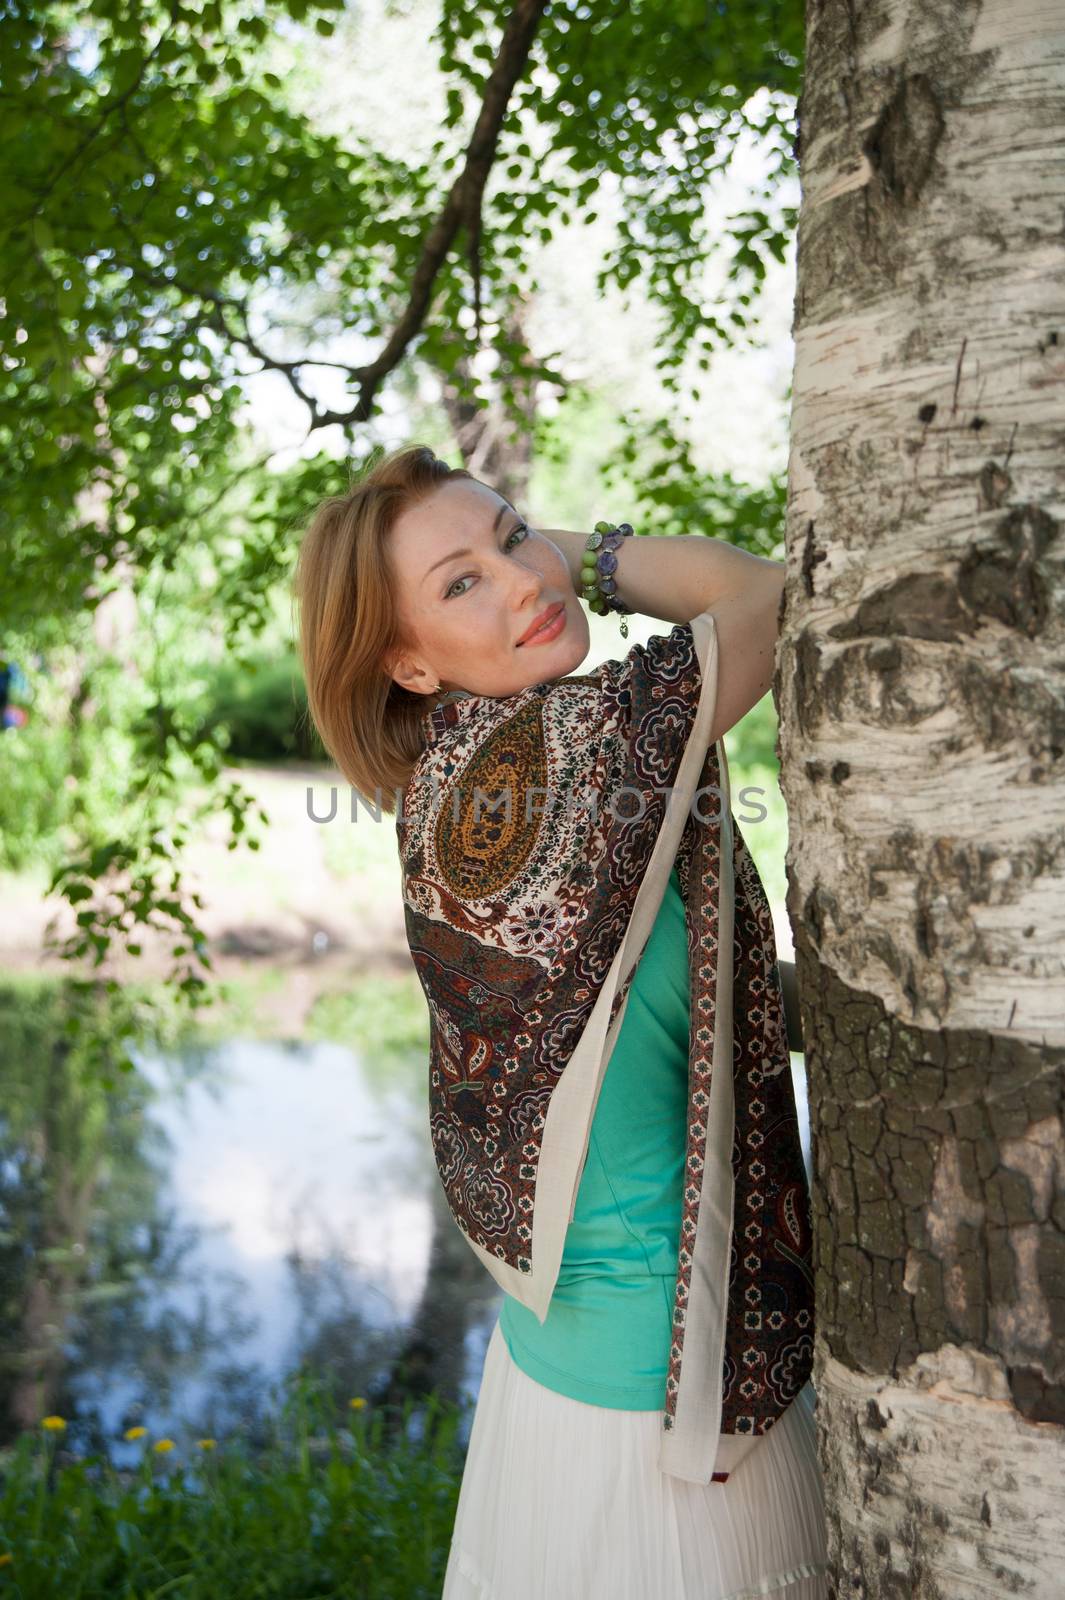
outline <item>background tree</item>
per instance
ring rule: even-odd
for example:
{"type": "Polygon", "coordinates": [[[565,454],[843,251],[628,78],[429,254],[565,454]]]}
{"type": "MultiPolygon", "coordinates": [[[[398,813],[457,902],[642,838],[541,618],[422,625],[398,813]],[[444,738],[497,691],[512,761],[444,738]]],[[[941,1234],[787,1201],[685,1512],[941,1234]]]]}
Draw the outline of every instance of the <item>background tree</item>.
{"type": "MultiPolygon", "coordinates": [[[[415,368],[440,375],[459,446],[511,481],[524,469],[515,436],[529,429],[535,388],[571,396],[562,353],[532,351],[521,318],[535,291],[535,251],[561,222],[592,219],[604,181],[616,183],[623,217],[599,281],[642,288],[662,314],[660,370],[664,391],[682,398],[685,371],[748,330],[767,258],[782,257],[794,216],[774,195],[789,172],[801,43],[798,0],[713,6],[656,2],[622,9],[597,3],[442,4],[435,36],[448,85],[442,127],[428,154],[399,159],[366,139],[329,136],[287,102],[277,54],[332,37],[340,0],[90,0],[15,0],[0,31],[0,126],[10,158],[0,228],[0,466],[6,558],[3,621],[8,648],[46,660],[52,708],[85,758],[71,785],[43,782],[54,745],[11,773],[7,825],[31,811],[55,858],[52,885],[77,911],[77,931],[62,950],[101,966],[115,941],[135,954],[143,925],[160,929],[173,944],[175,987],[197,1002],[210,960],[182,874],[182,845],[206,810],[227,809],[235,846],[253,822],[251,796],[222,774],[225,745],[198,708],[188,641],[217,632],[235,654],[263,627],[295,554],[291,528],[338,479],[334,435],[355,464],[368,454],[367,429],[390,385],[403,387],[415,368]],[[727,295],[706,297],[705,187],[752,125],[774,157],[764,199],[731,222],[727,295]],[[269,372],[290,389],[323,447],[281,472],[251,450],[240,407],[248,379],[269,372]],[[139,643],[121,673],[92,635],[91,613],[118,587],[137,605],[139,643]],[[117,782],[107,734],[122,732],[125,776],[117,782]],[[199,811],[183,804],[191,780],[214,786],[199,811]],[[350,362],[322,352],[347,339],[370,353],[350,362]],[[95,784],[111,785],[106,806],[91,802],[95,784]]],[[[664,415],[625,411],[614,470],[642,464],[636,515],[650,532],[702,523],[767,552],[779,539],[782,486],[756,491],[694,471],[679,406],[664,415]]]]}
{"type": "Polygon", "coordinates": [[[1065,696],[1062,681],[1065,370],[1060,319],[1065,272],[1065,15],[1058,8],[916,7],[897,0],[875,9],[819,0],[808,8],[785,615],[778,679],[782,779],[791,829],[788,899],[803,1007],[815,1173],[818,1416],[837,1596],[1055,1596],[1062,1592],[1060,1484],[1065,1457],[1065,1150],[1062,1139],[1065,696]]]}

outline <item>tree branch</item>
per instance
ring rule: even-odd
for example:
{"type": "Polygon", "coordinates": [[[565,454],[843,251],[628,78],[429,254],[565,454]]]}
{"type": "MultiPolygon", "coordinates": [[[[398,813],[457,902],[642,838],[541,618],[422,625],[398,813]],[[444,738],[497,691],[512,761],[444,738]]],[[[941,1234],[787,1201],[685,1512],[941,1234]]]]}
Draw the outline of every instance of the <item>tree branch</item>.
{"type": "MultiPolygon", "coordinates": [[[[282,361],[265,352],[250,333],[248,301],[204,287],[188,285],[144,265],[133,228],[123,214],[118,195],[114,215],[135,248],[134,258],[126,263],[135,276],[159,289],[173,288],[210,308],[200,317],[191,317],[192,325],[209,326],[229,344],[241,344],[265,369],[280,372],[311,415],[308,435],[319,428],[367,421],[371,415],[376,394],[385,376],[397,366],[422,326],[431,301],[433,286],[461,227],[467,228],[478,339],[481,331],[480,239],[482,201],[511,96],[525,69],[538,25],[549,0],[518,0],[508,16],[500,46],[466,150],[465,161],[423,243],[422,253],[411,278],[407,303],[378,357],[366,366],[350,367],[338,362],[282,361]],[[321,410],[297,376],[303,366],[333,366],[347,372],[360,389],[356,403],[346,411],[321,410]],[[235,313],[240,327],[231,326],[228,314],[235,313]]],[[[71,159],[75,159],[98,132],[98,126],[71,159]]],[[[132,89],[117,104],[122,107],[132,89]]]]}
{"type": "Polygon", "coordinates": [[[318,413],[314,427],[368,421],[380,381],[396,367],[423,323],[436,277],[461,226],[466,223],[474,253],[474,278],[479,325],[480,306],[478,253],[481,203],[510,97],[525,68],[535,33],[548,0],[518,0],[508,18],[497,59],[487,83],[481,109],[467,148],[465,165],[452,186],[440,214],[426,236],[421,257],[413,274],[407,306],[377,359],[356,372],[361,381],[358,401],[350,411],[318,413]]]}

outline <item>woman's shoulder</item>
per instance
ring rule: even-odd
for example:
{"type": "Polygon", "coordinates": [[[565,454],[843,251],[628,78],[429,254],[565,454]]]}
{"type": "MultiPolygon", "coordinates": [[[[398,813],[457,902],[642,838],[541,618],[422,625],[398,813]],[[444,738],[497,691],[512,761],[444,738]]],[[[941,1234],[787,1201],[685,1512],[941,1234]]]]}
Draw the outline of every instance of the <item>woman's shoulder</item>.
{"type": "Polygon", "coordinates": [[[407,787],[451,789],[471,767],[506,766],[530,770],[539,759],[571,768],[582,759],[593,764],[603,743],[613,741],[616,754],[633,739],[684,743],[699,697],[702,674],[690,622],[633,644],[623,657],[609,658],[588,670],[533,684],[507,696],[472,695],[437,706],[424,719],[426,742],[407,787]]]}

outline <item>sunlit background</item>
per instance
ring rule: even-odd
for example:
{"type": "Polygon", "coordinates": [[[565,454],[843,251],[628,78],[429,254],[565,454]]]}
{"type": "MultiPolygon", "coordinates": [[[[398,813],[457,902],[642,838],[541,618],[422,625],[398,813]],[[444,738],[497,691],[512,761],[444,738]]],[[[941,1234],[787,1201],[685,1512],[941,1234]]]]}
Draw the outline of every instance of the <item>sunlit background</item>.
{"type": "MultiPolygon", "coordinates": [[[[72,1444],[134,1459],[123,1432],[137,1423],[183,1442],[257,1419],[275,1381],[298,1366],[328,1367],[345,1393],[380,1398],[429,1384],[470,1403],[500,1297],[449,1217],[429,1147],[426,1106],[427,1014],[405,943],[394,822],[348,818],[341,776],[292,742],[299,687],[285,583],[272,586],[259,635],[236,653],[210,606],[213,568],[203,560],[204,606],[194,627],[169,604],[166,586],[135,595],[120,583],[96,611],[91,640],[102,661],[88,714],[104,732],[91,752],[92,806],[107,815],[136,766],[129,743],[111,732],[158,663],[196,689],[204,717],[229,729],[225,772],[263,808],[231,850],[230,817],[216,805],[191,833],[181,857],[214,962],[216,1004],[128,1045],[133,1072],[81,1076],[65,1050],[54,986],[64,961],[44,948],[49,918],[69,932],[74,918],[47,885],[68,846],[48,807],[84,784],[50,740],[69,686],[63,650],[23,661],[0,751],[3,888],[0,1018],[6,1108],[0,1127],[0,1255],[8,1328],[4,1336],[7,1440],[50,1410],[69,1417],[72,1444]],[[334,821],[311,820],[328,811],[331,784],[343,796],[334,821]]],[[[618,447],[622,408],[668,415],[680,402],[657,368],[662,315],[639,284],[599,292],[595,274],[619,227],[618,187],[607,172],[596,196],[596,218],[559,226],[535,258],[539,290],[523,322],[531,346],[588,387],[572,400],[543,385],[537,399],[537,440],[521,508],[535,524],[588,530],[599,517],[631,521],[640,458],[625,479],[604,483],[601,462],[618,447]]],[[[400,8],[372,0],[342,13],[328,38],[280,22],[262,44],[262,65],[283,83],[286,103],[323,132],[364,141],[400,161],[427,152],[438,135],[447,93],[431,38],[439,7],[417,0],[400,8]]],[[[756,332],[683,380],[684,431],[697,469],[759,488],[786,473],[794,263],[767,260],[756,332]]],[[[769,695],[727,738],[734,810],[771,900],[779,956],[793,954],[785,906],[785,820],[774,753],[775,715],[769,695]],[[739,796],[753,790],[768,814],[757,822],[739,796]]],[[[337,459],[335,489],[344,488],[351,444],[339,426],[308,435],[307,412],[280,371],[246,377],[240,417],[246,455],[280,475],[324,449],[337,459]]],[[[251,319],[276,358],[355,363],[376,353],[377,341],[339,335],[325,302],[309,348],[305,330],[316,303],[261,283],[251,319]]],[[[423,366],[384,390],[361,444],[427,443],[457,465],[461,459],[438,379],[423,366]]],[[[707,181],[705,219],[711,237],[763,194],[769,172],[766,148],[745,134],[726,171],[707,181]]],[[[106,970],[124,988],[166,974],[164,941],[145,932],[138,954],[110,953],[106,970]]],[[[633,616],[627,645],[615,619],[594,617],[584,671],[665,627],[633,616]]],[[[344,375],[326,365],[306,371],[306,385],[323,404],[343,403],[344,375]]],[[[197,528],[189,527],[181,594],[196,584],[197,528]]],[[[85,71],[94,68],[93,38],[73,27],[70,44],[85,71]]],[[[704,293],[724,293],[724,265],[710,258],[704,293]]],[[[808,1167],[809,1153],[801,1057],[793,1057],[808,1167]]],[[[286,503],[281,537],[296,543],[300,508],[286,503]]],[[[491,386],[492,351],[473,357],[473,375],[491,386]]]]}

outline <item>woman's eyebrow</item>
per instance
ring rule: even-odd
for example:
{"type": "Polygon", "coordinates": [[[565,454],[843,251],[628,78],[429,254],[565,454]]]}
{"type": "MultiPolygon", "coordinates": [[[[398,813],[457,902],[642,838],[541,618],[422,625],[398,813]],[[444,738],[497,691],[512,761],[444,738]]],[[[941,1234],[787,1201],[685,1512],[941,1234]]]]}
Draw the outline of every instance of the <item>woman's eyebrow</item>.
{"type": "MultiPolygon", "coordinates": [[[[423,578],[423,582],[439,567],[452,560],[473,554],[472,550],[467,547],[463,547],[452,551],[434,563],[426,572],[423,578]]],[[[492,526],[492,533],[496,531],[505,513],[509,510],[517,514],[509,503],[504,502],[498,510],[492,526]]]]}

